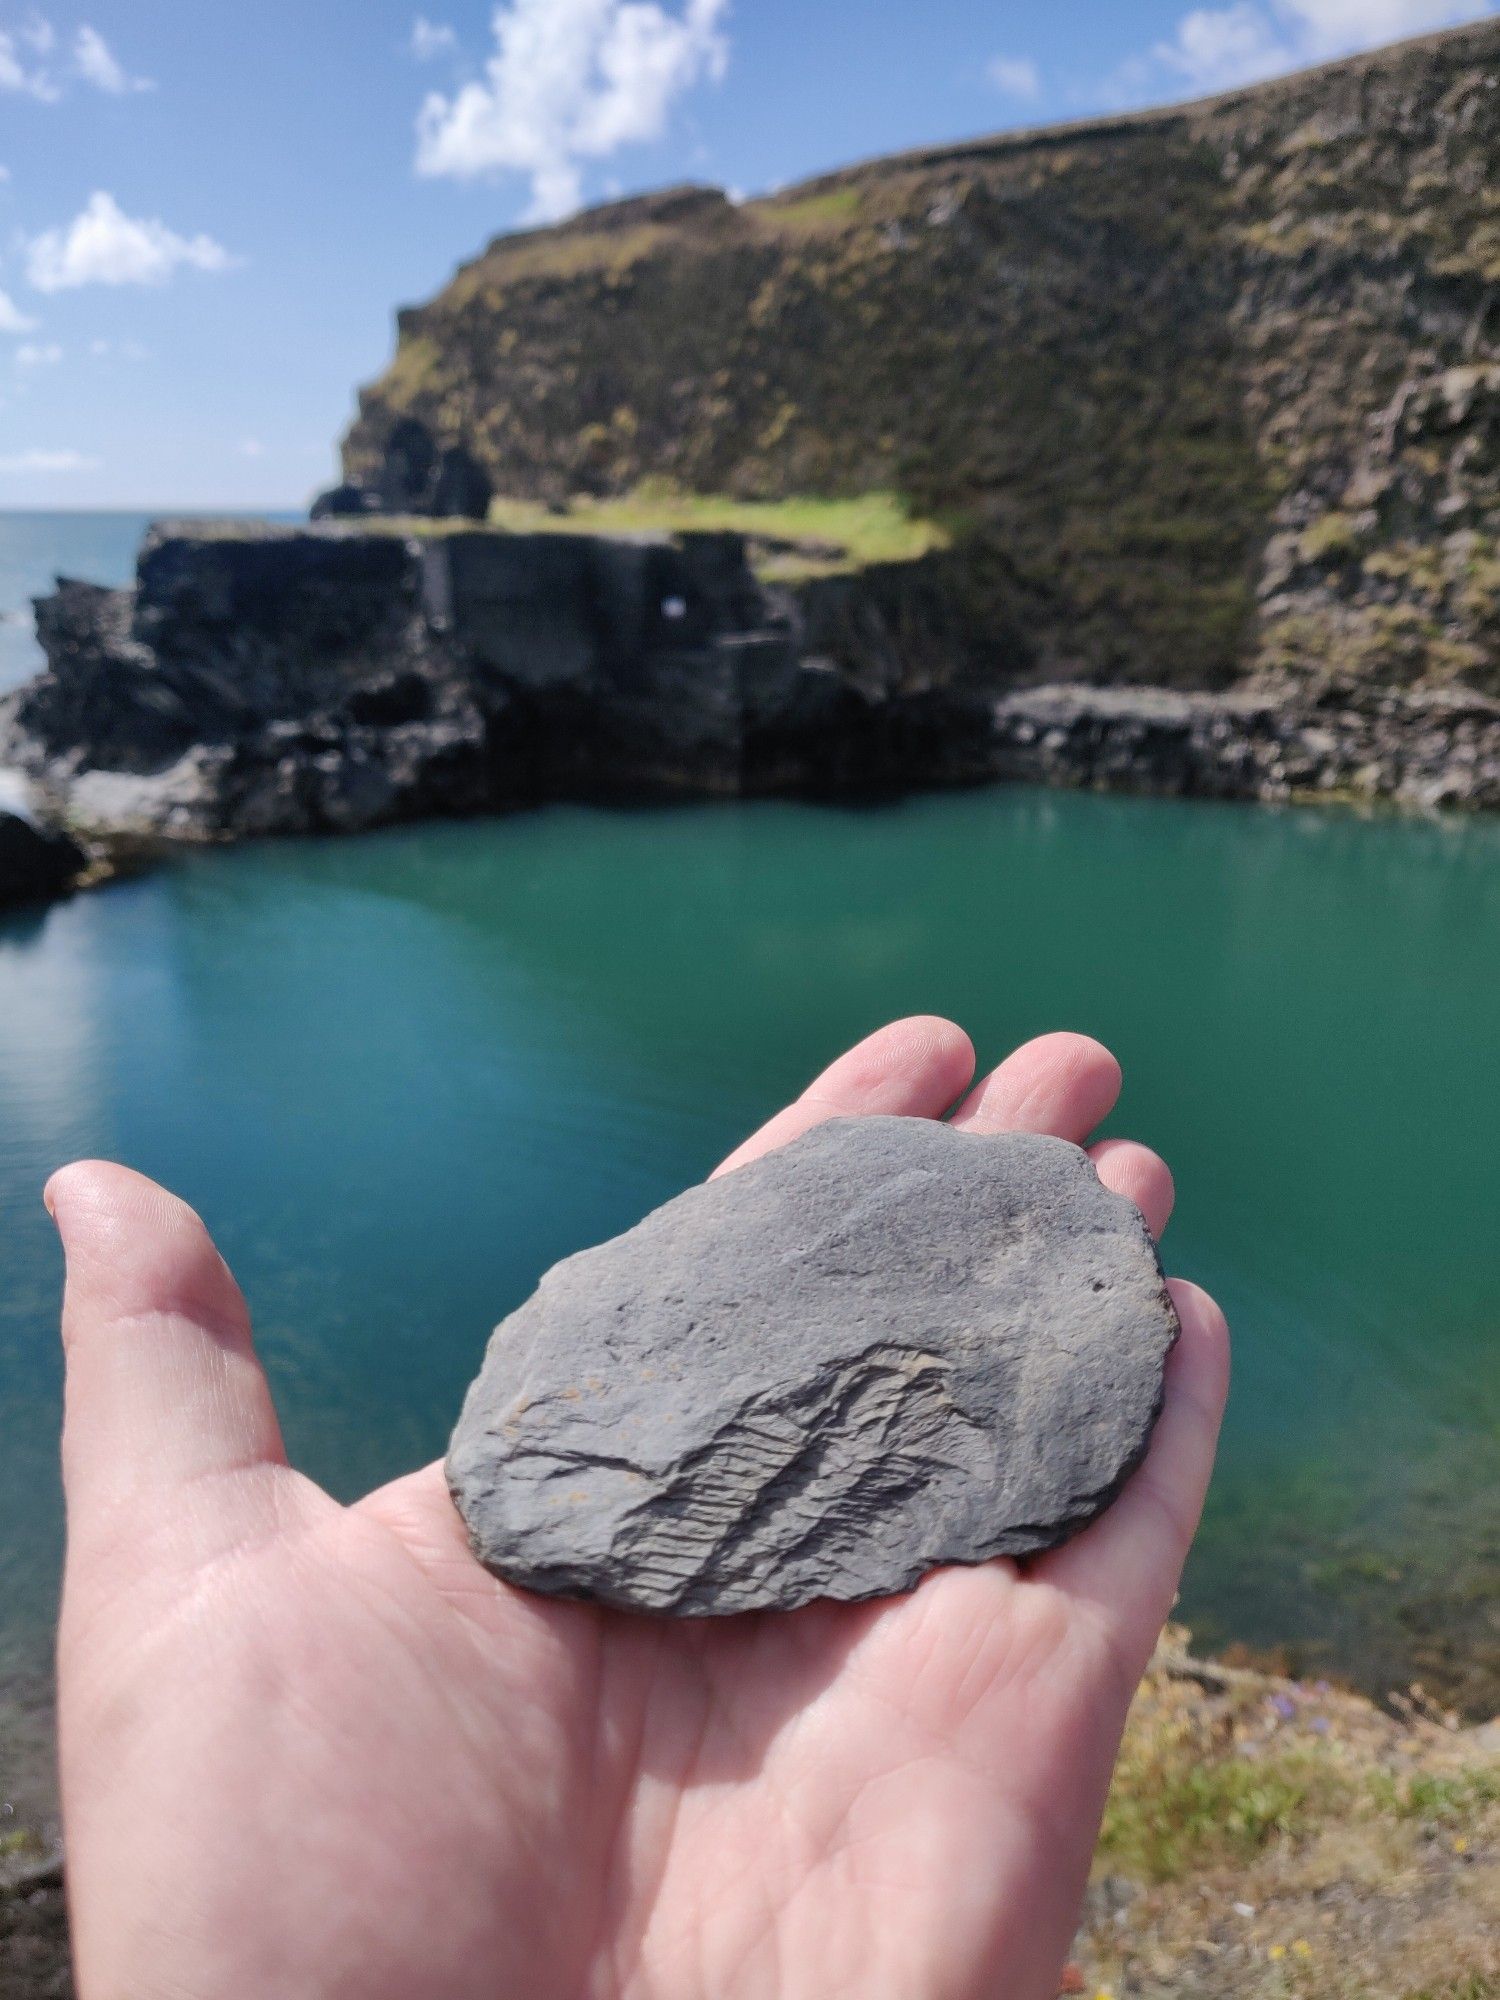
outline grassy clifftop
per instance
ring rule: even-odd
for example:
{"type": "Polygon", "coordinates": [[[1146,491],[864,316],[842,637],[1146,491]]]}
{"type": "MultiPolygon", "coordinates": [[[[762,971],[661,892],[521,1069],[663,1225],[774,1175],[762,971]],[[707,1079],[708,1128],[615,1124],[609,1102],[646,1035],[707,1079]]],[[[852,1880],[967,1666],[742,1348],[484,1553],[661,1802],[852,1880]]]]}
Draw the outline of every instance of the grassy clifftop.
{"type": "Polygon", "coordinates": [[[349,475],[369,478],[402,417],[473,449],[508,499],[557,505],[667,489],[724,503],[889,496],[935,532],[922,556],[970,635],[970,670],[1005,679],[1070,677],[1217,686],[1257,668],[1500,686],[1500,22],[1492,21],[1198,105],[874,161],[738,207],[712,189],[681,189],[592,211],[558,227],[499,238],[427,305],[402,312],[392,367],[364,393],[344,450],[349,475]]]}

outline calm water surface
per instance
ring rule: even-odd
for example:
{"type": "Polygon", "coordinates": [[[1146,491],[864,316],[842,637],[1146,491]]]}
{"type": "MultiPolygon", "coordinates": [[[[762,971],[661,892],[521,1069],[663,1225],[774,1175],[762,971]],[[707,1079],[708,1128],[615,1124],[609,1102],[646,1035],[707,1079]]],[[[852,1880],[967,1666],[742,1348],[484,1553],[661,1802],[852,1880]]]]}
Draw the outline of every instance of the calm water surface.
{"type": "Polygon", "coordinates": [[[1500,1245],[1495,1226],[1500,828],[994,790],[857,811],[765,804],[623,814],[574,808],[334,842],[267,844],[203,856],[0,927],[0,1669],[15,1686],[44,1659],[59,1556],[57,1254],[37,1193],[50,1167],[80,1153],[110,1154],[163,1179],[202,1209],[248,1292],[295,1458],[345,1496],[438,1452],[491,1325],[556,1257],[623,1227],[696,1176],[840,1048],[884,1019],[916,1009],[946,1012],[969,1026],[987,1063],[1033,1032],[1064,1024],[1098,1034],[1121,1054],[1128,1084],[1115,1124],[1165,1152],[1180,1181],[1169,1262],[1216,1289],[1236,1326],[1237,1378],[1221,1468],[1182,1610],[1207,1641],[1286,1645],[1296,1663],[1390,1686],[1419,1675],[1480,1709],[1499,1705],[1500,1245]]]}

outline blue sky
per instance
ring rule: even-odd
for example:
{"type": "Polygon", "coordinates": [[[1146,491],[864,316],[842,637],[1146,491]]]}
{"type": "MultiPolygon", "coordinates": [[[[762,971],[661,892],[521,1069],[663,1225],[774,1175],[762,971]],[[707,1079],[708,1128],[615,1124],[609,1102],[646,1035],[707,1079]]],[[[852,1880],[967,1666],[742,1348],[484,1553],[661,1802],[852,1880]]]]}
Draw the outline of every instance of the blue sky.
{"type": "Polygon", "coordinates": [[[238,7],[173,0],[80,0],[82,10],[0,4],[0,506],[289,506],[328,481],[356,385],[379,371],[391,352],[394,307],[428,295],[493,233],[577,204],[690,177],[752,194],[850,159],[921,143],[1193,95],[1495,11],[1494,0],[1052,0],[509,0],[498,6],[475,0],[264,0],[238,7]]]}

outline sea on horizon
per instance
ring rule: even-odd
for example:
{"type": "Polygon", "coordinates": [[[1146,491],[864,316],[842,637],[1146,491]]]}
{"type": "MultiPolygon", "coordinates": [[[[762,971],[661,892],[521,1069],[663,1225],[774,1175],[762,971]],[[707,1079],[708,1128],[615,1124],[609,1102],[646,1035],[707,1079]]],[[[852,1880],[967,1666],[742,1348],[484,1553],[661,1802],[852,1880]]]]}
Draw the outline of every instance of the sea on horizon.
{"type": "Polygon", "coordinates": [[[115,588],[130,583],[141,538],[152,521],[168,518],[236,518],[295,521],[303,517],[300,510],[249,510],[158,507],[150,510],[108,509],[0,510],[0,696],[41,670],[45,661],[35,637],[32,600],[51,591],[59,574],[115,588]]]}

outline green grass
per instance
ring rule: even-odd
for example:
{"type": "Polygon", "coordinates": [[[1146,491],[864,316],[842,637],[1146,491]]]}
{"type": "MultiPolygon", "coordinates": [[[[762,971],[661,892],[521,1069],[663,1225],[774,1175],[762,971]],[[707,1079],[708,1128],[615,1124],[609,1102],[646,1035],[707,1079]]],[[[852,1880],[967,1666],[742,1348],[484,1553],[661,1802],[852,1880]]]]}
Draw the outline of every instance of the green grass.
{"type": "Polygon", "coordinates": [[[825,229],[836,229],[850,221],[859,209],[861,201],[860,189],[850,186],[788,202],[769,201],[755,204],[755,212],[762,221],[778,231],[797,234],[815,233],[825,229]]]}
{"type": "Polygon", "coordinates": [[[1252,1756],[1184,1711],[1128,1731],[1104,1819],[1099,1853],[1124,1874],[1156,1883],[1173,1881],[1197,1869],[1247,1863],[1277,1838],[1299,1839],[1335,1817],[1364,1816],[1416,1825],[1426,1836],[1441,1831],[1466,1841],[1485,1812],[1500,1802],[1500,1766],[1476,1765],[1437,1771],[1368,1771],[1358,1781],[1338,1755],[1337,1746],[1306,1743],[1264,1748],[1252,1756]]]}
{"type": "Polygon", "coordinates": [[[1420,1773],[1398,1780],[1380,1772],[1371,1782],[1377,1806],[1403,1819],[1416,1820],[1430,1827],[1448,1826],[1465,1821],[1487,1807],[1500,1802],[1500,1769],[1477,1769],[1441,1774],[1420,1773]]]}
{"type": "Polygon", "coordinates": [[[878,491],[846,499],[794,497],[778,501],[745,501],[726,496],[683,494],[648,485],[616,500],[574,499],[566,513],[556,514],[531,501],[498,499],[491,505],[490,524],[514,531],[631,535],[730,530],[774,547],[758,551],[756,568],[763,576],[786,578],[839,571],[879,563],[909,561],[950,544],[949,530],[935,521],[913,517],[896,494],[878,491]]]}
{"type": "Polygon", "coordinates": [[[1350,1780],[1323,1746],[1299,1746],[1248,1756],[1183,1714],[1128,1732],[1108,1799],[1098,1851],[1111,1867],[1138,1880],[1165,1884],[1198,1869],[1247,1863],[1276,1839],[1296,1838],[1312,1822],[1344,1806],[1350,1794],[1350,1780]]]}
{"type": "Polygon", "coordinates": [[[1166,1884],[1203,1869],[1247,1864],[1277,1840],[1301,1841],[1332,1821],[1353,1816],[1413,1825],[1427,1838],[1442,1830],[1461,1852],[1487,1810],[1500,1802],[1500,1765],[1395,1773],[1377,1769],[1356,1777],[1334,1743],[1303,1743],[1261,1747],[1253,1754],[1185,1709],[1128,1730],[1105,1814],[1098,1853],[1113,1869],[1139,1880],[1166,1884]]]}
{"type": "Polygon", "coordinates": [[[1106,1811],[1099,1852],[1127,1875],[1157,1883],[1171,1881],[1198,1867],[1249,1860],[1275,1837],[1295,1834],[1320,1773],[1248,1762],[1200,1765],[1164,1775],[1160,1785],[1117,1785],[1106,1811]]]}

